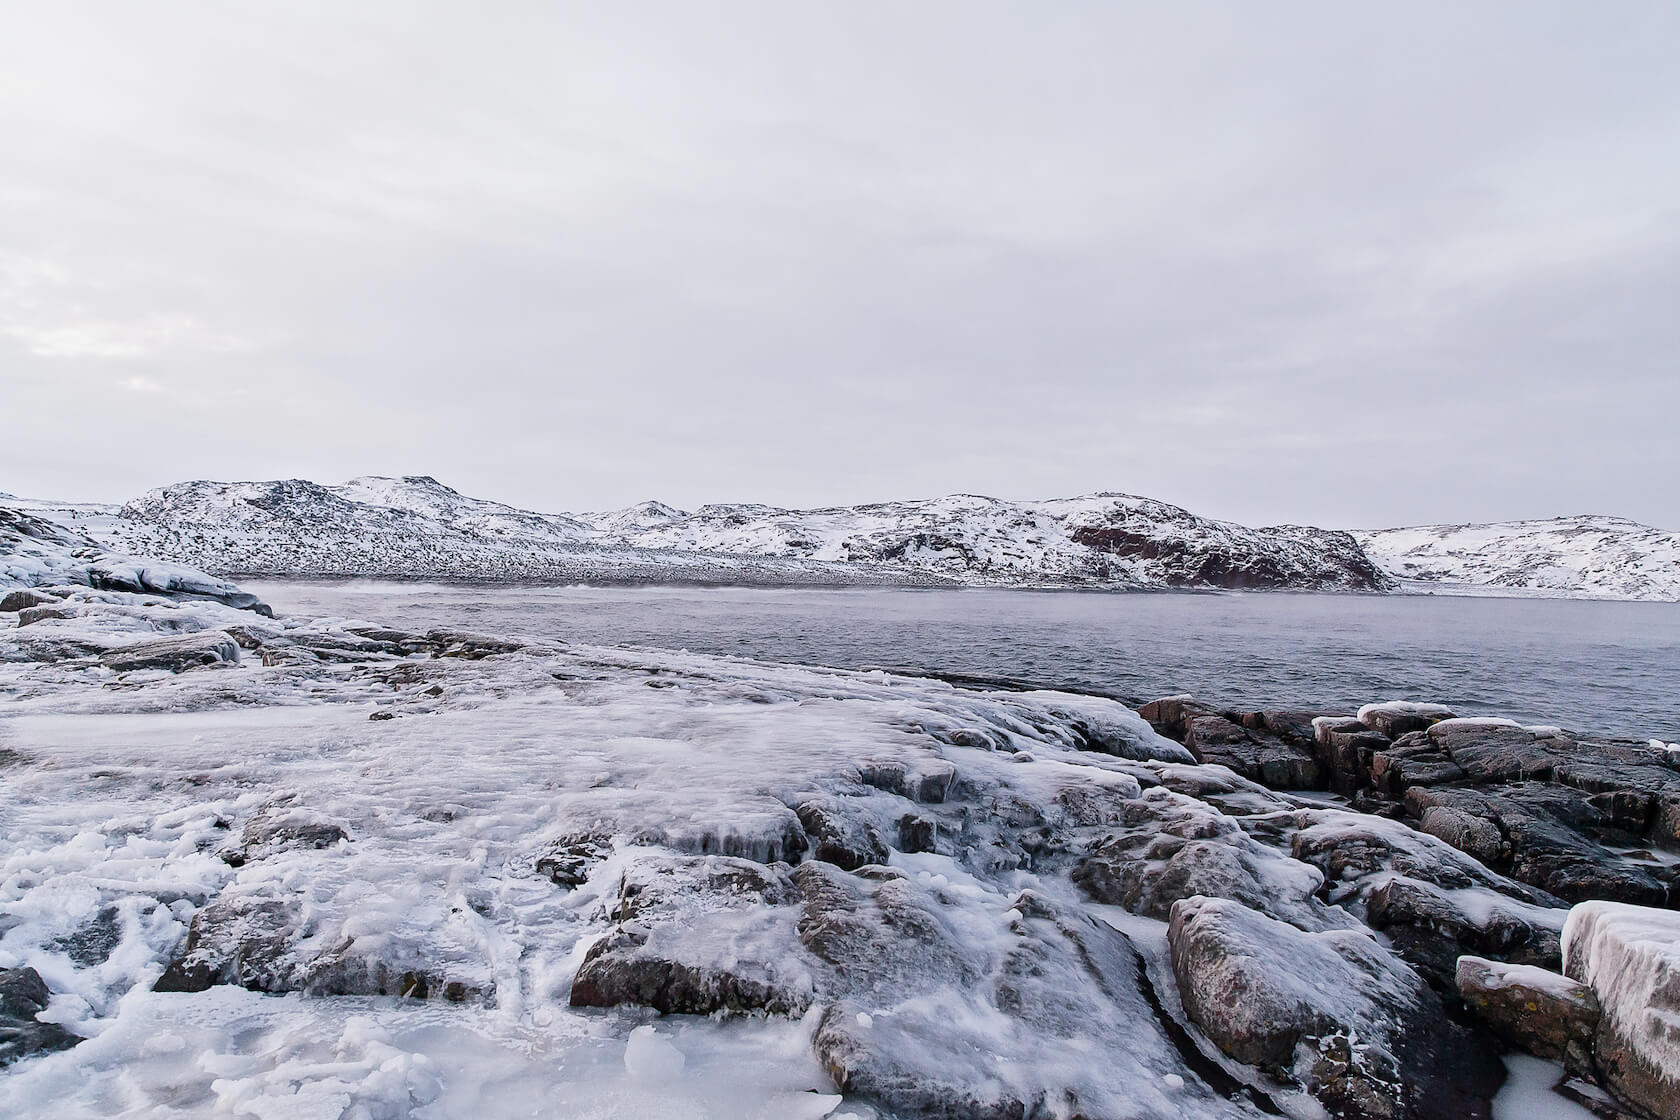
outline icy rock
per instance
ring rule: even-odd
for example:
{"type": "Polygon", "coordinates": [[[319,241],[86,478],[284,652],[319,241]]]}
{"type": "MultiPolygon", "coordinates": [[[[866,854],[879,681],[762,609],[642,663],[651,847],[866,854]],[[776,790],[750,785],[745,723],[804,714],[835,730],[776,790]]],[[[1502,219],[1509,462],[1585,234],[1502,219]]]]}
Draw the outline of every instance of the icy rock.
{"type": "Polygon", "coordinates": [[[905,1120],[1011,1120],[1050,1115],[1155,1117],[1242,1114],[1197,1079],[1174,1092],[1160,1076],[1186,1070],[1143,991],[1148,983],[1139,955],[1122,933],[1029,892],[1013,899],[1007,937],[989,942],[948,923],[941,907],[904,879],[865,884],[827,865],[812,863],[795,870],[808,899],[800,934],[809,948],[832,967],[822,984],[835,997],[812,1038],[815,1051],[843,1093],[863,1095],[905,1120]]]}
{"type": "Polygon", "coordinates": [[[1323,872],[1264,845],[1245,833],[1236,820],[1192,799],[1158,787],[1129,802],[1129,830],[1106,837],[1073,870],[1073,880],[1096,901],[1121,906],[1133,912],[1165,919],[1176,901],[1198,895],[1232,899],[1306,930],[1345,928],[1358,924],[1339,908],[1327,907],[1315,897],[1324,884],[1323,872]]]}
{"type": "Polygon", "coordinates": [[[62,605],[50,604],[24,607],[18,611],[17,625],[20,628],[48,620],[76,618],[78,611],[76,607],[62,605]]]}
{"type": "Polygon", "coordinates": [[[1456,988],[1467,1006],[1507,1044],[1541,1058],[1563,1063],[1572,1075],[1591,1075],[1593,1044],[1601,1015],[1598,999],[1590,987],[1557,973],[1530,966],[1502,963],[1468,955],[1460,958],[1456,967],[1456,988]]]}
{"type": "Polygon", "coordinates": [[[1490,1100],[1504,1076],[1495,1053],[1446,1019],[1438,998],[1408,966],[1361,931],[1304,932],[1228,900],[1197,897],[1174,904],[1168,934],[1173,968],[1188,1016],[1229,1056],[1284,1080],[1300,1083],[1337,1116],[1390,1120],[1488,1116],[1490,1100]]]}
{"type": "Polygon", "coordinates": [[[42,1023],[35,1016],[45,1009],[50,999],[50,991],[35,968],[0,969],[0,1068],[32,1054],[67,1049],[81,1042],[81,1038],[55,1023],[42,1023]]]}
{"type": "Polygon", "coordinates": [[[29,608],[54,605],[61,601],[57,596],[26,588],[11,591],[0,599],[0,613],[17,613],[29,608]]]}
{"type": "Polygon", "coordinates": [[[105,667],[120,672],[149,669],[162,669],[178,672],[191,668],[239,662],[239,647],[231,636],[221,630],[211,630],[175,637],[141,642],[104,653],[100,660],[105,667]]]}
{"type": "Polygon", "coordinates": [[[799,1014],[810,1004],[809,973],[792,935],[796,894],[784,866],[767,866],[728,857],[679,857],[645,853],[628,863],[610,916],[618,925],[591,945],[573,980],[569,999],[572,1006],[646,1006],[664,1013],[708,1014],[721,1011],[799,1014]]]}
{"type": "Polygon", "coordinates": [[[1595,1064],[1611,1091],[1667,1120],[1680,1116],[1680,913],[1601,901],[1581,903],[1572,909],[1563,934],[1564,968],[1568,977],[1590,986],[1603,1009],[1594,1046],[1595,1064]]]}
{"type": "Polygon", "coordinates": [[[325,849],[348,839],[348,833],[341,823],[324,814],[300,806],[268,805],[255,812],[247,822],[243,830],[241,861],[257,860],[293,849],[325,849]]]}
{"type": "Polygon", "coordinates": [[[224,892],[225,896],[195,912],[184,944],[152,988],[164,992],[199,992],[220,984],[233,984],[254,991],[271,993],[302,992],[313,995],[369,995],[438,998],[459,1002],[486,994],[482,982],[448,975],[447,967],[434,967],[417,958],[414,947],[388,941],[366,948],[341,935],[325,942],[306,921],[304,901],[295,897],[277,898],[224,892]]]}
{"type": "Polygon", "coordinates": [[[831,797],[813,797],[800,802],[795,808],[799,820],[809,839],[811,858],[834,864],[849,872],[865,865],[886,863],[888,856],[887,847],[879,830],[865,815],[861,806],[847,805],[843,799],[831,797]]]}

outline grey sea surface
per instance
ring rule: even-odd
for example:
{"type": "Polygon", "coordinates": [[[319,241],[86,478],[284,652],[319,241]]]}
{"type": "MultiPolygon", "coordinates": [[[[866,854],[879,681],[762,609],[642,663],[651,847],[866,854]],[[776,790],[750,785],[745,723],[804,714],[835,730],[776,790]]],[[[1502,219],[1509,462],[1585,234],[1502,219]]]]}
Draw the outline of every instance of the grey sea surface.
{"type": "Polygon", "coordinates": [[[409,629],[448,626],[506,635],[616,645],[642,645],[845,668],[884,668],[994,684],[1096,692],[1135,702],[1183,692],[1233,708],[1319,707],[1348,709],[1372,700],[1407,699],[1445,703],[1462,715],[1498,715],[1585,731],[1680,742],[1680,604],[1537,599],[1256,593],[1113,593],[998,590],[792,589],[450,585],[364,581],[307,583],[246,580],[241,583],[282,611],[351,617],[409,629]]]}

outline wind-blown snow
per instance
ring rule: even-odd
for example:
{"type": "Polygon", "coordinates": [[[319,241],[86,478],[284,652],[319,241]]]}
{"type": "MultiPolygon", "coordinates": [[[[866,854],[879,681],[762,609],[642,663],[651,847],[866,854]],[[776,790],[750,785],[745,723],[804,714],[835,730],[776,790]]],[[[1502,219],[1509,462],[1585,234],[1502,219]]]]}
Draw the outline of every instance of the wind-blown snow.
{"type": "Polygon", "coordinates": [[[1578,516],[1541,520],[1469,525],[1438,525],[1357,532],[1356,537],[1370,556],[1392,575],[1411,584],[1413,590],[1452,589],[1613,599],[1680,601],[1680,536],[1617,517],[1578,516]]]}

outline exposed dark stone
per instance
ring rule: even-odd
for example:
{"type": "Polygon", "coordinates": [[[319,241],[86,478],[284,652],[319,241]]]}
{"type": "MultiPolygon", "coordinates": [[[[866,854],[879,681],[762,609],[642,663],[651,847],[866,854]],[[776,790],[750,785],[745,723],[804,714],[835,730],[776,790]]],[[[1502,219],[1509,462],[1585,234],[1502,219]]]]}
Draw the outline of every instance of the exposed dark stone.
{"type": "Polygon", "coordinates": [[[32,589],[25,588],[11,591],[0,599],[0,613],[20,612],[25,609],[56,604],[62,601],[56,596],[32,589]]]}
{"type": "Polygon", "coordinates": [[[73,618],[78,616],[78,610],[73,606],[49,605],[23,607],[19,610],[17,624],[19,628],[35,624],[42,621],[73,618]]]}
{"type": "Polygon", "coordinates": [[[68,1049],[83,1040],[58,1024],[40,1022],[36,1017],[50,1002],[50,992],[35,968],[0,969],[0,1067],[4,1067],[32,1054],[68,1049]]]}
{"type": "Polygon", "coordinates": [[[1516,908],[1487,899],[1469,906],[1431,885],[1401,876],[1382,881],[1365,897],[1369,926],[1385,932],[1394,950],[1440,991],[1450,993],[1457,989],[1457,960],[1463,954],[1474,954],[1523,965],[1554,969],[1562,967],[1558,929],[1516,908]]]}
{"type": "Polygon", "coordinates": [[[1193,715],[1188,718],[1183,742],[1199,762],[1225,765],[1237,773],[1272,788],[1291,789],[1316,789],[1325,785],[1323,767],[1308,747],[1295,745],[1266,730],[1250,730],[1221,715],[1193,715]]]}

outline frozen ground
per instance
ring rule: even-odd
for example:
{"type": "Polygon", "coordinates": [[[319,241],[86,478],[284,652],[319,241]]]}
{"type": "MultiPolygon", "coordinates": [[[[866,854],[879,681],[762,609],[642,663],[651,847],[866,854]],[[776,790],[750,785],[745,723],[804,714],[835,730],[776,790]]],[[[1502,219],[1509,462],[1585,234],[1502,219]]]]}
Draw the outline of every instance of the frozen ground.
{"type": "MultiPolygon", "coordinates": [[[[1456,1037],[1420,976],[1364,924],[1378,892],[1417,891],[1467,938],[1494,924],[1555,937],[1562,909],[1408,826],[1275,793],[1192,757],[1118,701],[1060,692],[974,690],[916,677],[433,629],[421,634],[343,618],[267,616],[199,595],[201,574],[182,572],[166,594],[68,583],[0,624],[0,969],[34,969],[52,995],[41,1017],[88,1040],[0,1070],[0,1116],[492,1119],[528,1115],[1037,1120],[1324,1116],[1320,1103],[1350,1091],[1409,1093],[1455,1063],[1456,1037]],[[1284,984],[1280,997],[1303,1018],[1295,1052],[1233,1060],[1244,1039],[1214,1041],[1179,992],[1205,966],[1169,943],[1167,920],[1191,893],[1235,900],[1204,911],[1250,923],[1202,930],[1258,954],[1258,982],[1335,973],[1367,979],[1321,992],[1284,984]]],[[[54,565],[86,546],[48,534],[31,537],[54,565]]]]}

